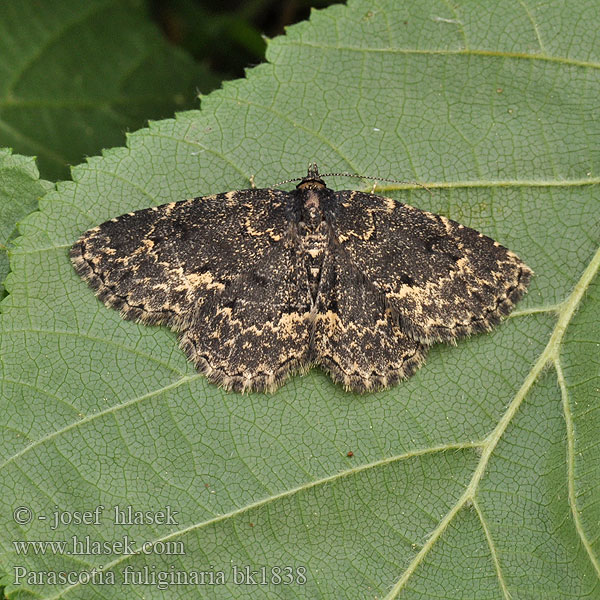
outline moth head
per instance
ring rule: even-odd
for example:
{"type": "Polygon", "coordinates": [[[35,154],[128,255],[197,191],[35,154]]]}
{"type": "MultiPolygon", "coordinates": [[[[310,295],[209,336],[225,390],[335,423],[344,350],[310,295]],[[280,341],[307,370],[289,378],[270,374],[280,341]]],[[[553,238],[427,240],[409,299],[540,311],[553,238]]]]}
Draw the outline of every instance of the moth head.
{"type": "Polygon", "coordinates": [[[325,188],[326,186],[325,182],[321,178],[318,171],[318,167],[316,163],[311,163],[309,166],[307,176],[303,178],[300,182],[296,187],[299,189],[314,189],[325,188]]]}

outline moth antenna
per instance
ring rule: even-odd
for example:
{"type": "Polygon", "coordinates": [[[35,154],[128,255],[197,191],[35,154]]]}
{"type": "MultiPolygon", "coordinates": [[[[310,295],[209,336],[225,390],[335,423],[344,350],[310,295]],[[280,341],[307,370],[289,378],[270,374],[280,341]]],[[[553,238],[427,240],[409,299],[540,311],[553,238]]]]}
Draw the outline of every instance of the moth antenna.
{"type": "MultiPolygon", "coordinates": [[[[375,180],[375,187],[379,181],[383,181],[404,184],[416,185],[425,189],[431,194],[432,193],[430,189],[422,183],[414,181],[409,181],[386,178],[382,178],[373,176],[369,176],[347,173],[326,173],[324,174],[319,174],[320,177],[350,177],[364,179],[375,180]]],[[[287,183],[300,181],[304,178],[297,177],[297,178],[288,179],[274,184],[273,187],[278,187],[287,183]]]]}
{"type": "Polygon", "coordinates": [[[293,178],[291,179],[285,180],[280,182],[273,185],[273,187],[278,187],[281,185],[288,183],[298,181],[300,181],[304,178],[293,178]]]}
{"type": "Polygon", "coordinates": [[[333,176],[342,177],[351,177],[363,179],[375,180],[376,184],[381,181],[397,183],[404,184],[416,185],[425,189],[430,193],[432,193],[430,189],[422,183],[414,181],[401,180],[371,176],[367,176],[355,174],[345,173],[327,173],[319,175],[322,177],[329,177],[333,176]]]}

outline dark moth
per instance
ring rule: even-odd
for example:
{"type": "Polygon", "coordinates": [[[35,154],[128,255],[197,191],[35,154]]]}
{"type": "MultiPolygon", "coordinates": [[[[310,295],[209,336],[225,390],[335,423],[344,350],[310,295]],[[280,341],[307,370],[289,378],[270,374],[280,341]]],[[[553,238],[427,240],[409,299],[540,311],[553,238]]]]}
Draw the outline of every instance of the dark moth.
{"type": "Polygon", "coordinates": [[[123,317],[149,324],[164,324],[179,332],[181,345],[196,367],[213,382],[237,391],[274,390],[291,374],[319,365],[348,390],[360,392],[386,387],[412,375],[425,359],[427,347],[433,343],[453,341],[472,333],[491,329],[525,293],[532,272],[516,255],[485,235],[448,219],[384,197],[357,191],[335,191],[327,188],[313,164],[295,190],[250,189],[185,200],[122,215],[86,232],[73,246],[70,254],[75,268],[107,306],[120,310],[123,317]]]}

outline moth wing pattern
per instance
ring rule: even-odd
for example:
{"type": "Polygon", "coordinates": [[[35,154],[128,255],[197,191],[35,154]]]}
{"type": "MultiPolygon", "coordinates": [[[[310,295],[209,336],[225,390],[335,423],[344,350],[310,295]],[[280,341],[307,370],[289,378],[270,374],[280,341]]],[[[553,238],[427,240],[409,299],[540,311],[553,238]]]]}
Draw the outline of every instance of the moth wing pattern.
{"type": "Polygon", "coordinates": [[[250,265],[259,263],[264,255],[286,235],[288,223],[286,215],[285,193],[277,190],[256,190],[252,189],[196,198],[167,204],[122,215],[85,232],[71,248],[70,256],[76,270],[96,292],[97,296],[108,306],[119,310],[124,318],[151,324],[164,323],[177,330],[186,328],[197,304],[204,302],[223,289],[250,265]]]}
{"type": "Polygon", "coordinates": [[[197,306],[190,326],[181,334],[181,345],[198,369],[212,382],[237,391],[273,391],[294,372],[308,368],[310,361],[309,351],[310,337],[311,300],[302,262],[298,262],[297,249],[293,236],[289,236],[280,247],[266,254],[261,261],[236,278],[227,288],[197,306]]]}
{"type": "Polygon", "coordinates": [[[318,364],[349,391],[364,392],[388,387],[412,375],[424,360],[429,345],[438,341],[452,341],[475,332],[489,330],[510,311],[526,291],[532,272],[515,254],[483,234],[444,217],[380,196],[356,191],[330,191],[313,163],[295,190],[249,189],[185,200],[122,215],[85,232],[69,251],[74,268],[106,305],[119,310],[124,318],[151,324],[165,324],[178,332],[181,346],[199,370],[212,382],[237,391],[273,391],[291,374],[318,364]]]}
{"type": "Polygon", "coordinates": [[[335,382],[342,384],[348,390],[363,392],[385,388],[411,376],[424,361],[427,347],[400,330],[397,317],[386,305],[382,294],[355,269],[345,251],[339,247],[332,250],[325,262],[315,314],[313,338],[315,362],[327,371],[335,382]]]}
{"type": "Polygon", "coordinates": [[[125,214],[88,231],[72,247],[71,258],[78,273],[95,289],[98,296],[106,305],[120,310],[125,318],[153,324],[164,323],[179,332],[181,345],[196,367],[212,382],[237,391],[274,390],[294,371],[305,368],[308,364],[310,295],[298,256],[297,239],[289,232],[287,193],[269,189],[255,189],[202,197],[125,214]]]}
{"type": "Polygon", "coordinates": [[[485,235],[449,219],[387,198],[357,191],[337,192],[339,207],[336,220],[337,239],[356,267],[385,297],[387,305],[398,314],[401,329],[416,339],[428,344],[439,341],[450,341],[480,331],[490,330],[504,315],[508,314],[526,291],[532,272],[514,253],[485,235]]]}

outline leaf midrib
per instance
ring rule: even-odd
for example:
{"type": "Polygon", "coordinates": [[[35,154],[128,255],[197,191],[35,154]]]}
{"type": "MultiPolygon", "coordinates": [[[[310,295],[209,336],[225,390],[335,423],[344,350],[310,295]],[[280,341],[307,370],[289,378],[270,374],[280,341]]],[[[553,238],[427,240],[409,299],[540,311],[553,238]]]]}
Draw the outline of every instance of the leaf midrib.
{"type": "Polygon", "coordinates": [[[302,47],[310,47],[322,50],[338,50],[363,53],[384,53],[408,55],[459,56],[479,56],[528,60],[535,60],[558,63],[573,66],[600,69],[600,63],[569,58],[562,56],[554,56],[543,53],[512,52],[471,49],[427,49],[405,48],[369,48],[344,45],[329,45],[301,40],[286,40],[280,43],[285,46],[292,45],[302,47]]]}

